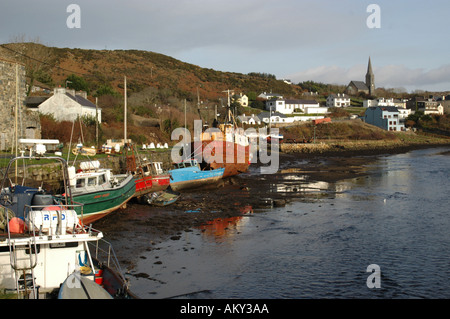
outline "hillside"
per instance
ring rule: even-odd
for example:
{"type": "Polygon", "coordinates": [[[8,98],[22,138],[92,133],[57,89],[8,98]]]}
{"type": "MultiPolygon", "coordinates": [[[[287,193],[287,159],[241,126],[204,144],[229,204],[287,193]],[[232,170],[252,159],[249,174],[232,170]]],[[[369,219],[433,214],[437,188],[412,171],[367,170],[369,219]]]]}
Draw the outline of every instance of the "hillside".
{"type": "MultiPolygon", "coordinates": [[[[123,110],[124,76],[127,78],[128,109],[131,114],[158,119],[162,125],[166,120],[166,129],[174,128],[184,122],[184,101],[186,98],[189,125],[194,118],[198,118],[197,103],[201,99],[202,118],[212,120],[215,107],[227,104],[227,94],[224,90],[232,90],[235,94],[243,93],[255,97],[262,92],[275,92],[291,98],[299,97],[302,91],[301,87],[287,84],[272,77],[268,77],[263,73],[254,73],[250,75],[212,70],[180,61],[165,55],[153,52],[134,50],[88,50],[50,47],[34,43],[11,43],[0,46],[0,57],[20,61],[26,65],[28,82],[34,84],[42,84],[48,87],[66,86],[78,89],[74,82],[82,82],[81,88],[87,91],[93,103],[96,95],[104,116],[106,132],[110,133],[107,128],[117,128],[122,126],[123,110]],[[73,81],[67,83],[68,77],[73,81]]],[[[142,140],[146,134],[137,129],[141,135],[142,140]]],[[[131,122],[130,131],[136,130],[131,122]]]]}

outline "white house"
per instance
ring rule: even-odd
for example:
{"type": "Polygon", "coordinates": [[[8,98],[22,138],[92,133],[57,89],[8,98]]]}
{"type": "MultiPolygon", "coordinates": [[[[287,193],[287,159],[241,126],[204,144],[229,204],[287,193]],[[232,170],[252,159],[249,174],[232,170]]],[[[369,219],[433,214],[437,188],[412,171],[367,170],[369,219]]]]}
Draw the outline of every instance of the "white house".
{"type": "Polygon", "coordinates": [[[367,100],[363,101],[363,107],[367,107],[386,106],[392,106],[400,108],[406,108],[406,102],[403,100],[398,100],[391,98],[380,98],[372,100],[367,100]]]}
{"type": "Polygon", "coordinates": [[[399,119],[404,121],[412,112],[412,110],[410,109],[397,107],[397,108],[399,112],[399,119]]]}
{"type": "Polygon", "coordinates": [[[284,114],[302,113],[309,114],[314,114],[318,113],[322,114],[327,112],[327,107],[320,107],[319,103],[314,100],[306,100],[284,99],[273,99],[266,102],[266,110],[270,111],[277,112],[284,114]]]}
{"type": "Polygon", "coordinates": [[[283,99],[283,96],[281,94],[273,93],[269,93],[263,92],[257,97],[259,98],[268,100],[273,99],[283,99]]]}
{"type": "Polygon", "coordinates": [[[429,100],[419,101],[417,103],[417,110],[422,112],[427,115],[431,114],[435,114],[440,115],[444,114],[444,108],[442,104],[443,103],[438,102],[433,99],[427,99],[429,100]]]}
{"type": "Polygon", "coordinates": [[[298,122],[302,122],[320,119],[324,119],[324,116],[320,115],[314,115],[308,116],[302,115],[292,116],[288,116],[284,114],[277,112],[263,112],[259,114],[258,115],[259,119],[264,123],[268,124],[269,122],[272,124],[288,124],[298,122]]]}
{"type": "Polygon", "coordinates": [[[241,123],[246,124],[253,125],[257,125],[261,124],[261,119],[253,113],[251,116],[243,114],[237,117],[241,122],[241,123]]]}
{"type": "Polygon", "coordinates": [[[96,105],[88,100],[85,92],[76,92],[73,90],[65,88],[55,88],[53,96],[52,96],[43,102],[38,106],[38,111],[43,114],[50,114],[58,121],[73,121],[80,117],[87,116],[95,119],[97,113],[98,122],[101,123],[101,109],[98,107],[96,111],[96,105]]]}
{"type": "Polygon", "coordinates": [[[295,117],[288,117],[284,114],[277,112],[272,112],[263,112],[259,114],[258,115],[258,116],[261,121],[261,122],[268,123],[278,124],[279,123],[293,123],[295,119],[293,118],[295,117]]]}
{"type": "Polygon", "coordinates": [[[351,105],[351,101],[349,96],[343,93],[339,93],[337,94],[332,94],[327,97],[327,99],[326,103],[327,107],[348,107],[351,105]]]}

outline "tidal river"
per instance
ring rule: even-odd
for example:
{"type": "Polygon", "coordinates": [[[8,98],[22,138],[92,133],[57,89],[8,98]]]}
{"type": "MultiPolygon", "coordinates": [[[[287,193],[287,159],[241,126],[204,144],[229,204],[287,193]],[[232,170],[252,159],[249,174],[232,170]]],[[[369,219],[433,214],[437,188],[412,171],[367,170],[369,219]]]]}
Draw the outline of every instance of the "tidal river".
{"type": "Polygon", "coordinates": [[[184,233],[179,241],[165,241],[139,259],[135,271],[150,274],[147,278],[130,276],[132,290],[143,298],[162,298],[178,296],[182,298],[269,298],[299,299],[304,298],[450,298],[450,233],[449,196],[450,148],[434,148],[413,151],[404,154],[381,156],[365,165],[366,175],[331,183],[320,181],[303,180],[301,176],[294,174],[272,188],[282,191],[294,180],[310,195],[307,200],[292,201],[283,207],[254,211],[253,213],[208,225],[194,231],[184,233]],[[378,267],[379,273],[372,272],[373,267],[378,267]]]}

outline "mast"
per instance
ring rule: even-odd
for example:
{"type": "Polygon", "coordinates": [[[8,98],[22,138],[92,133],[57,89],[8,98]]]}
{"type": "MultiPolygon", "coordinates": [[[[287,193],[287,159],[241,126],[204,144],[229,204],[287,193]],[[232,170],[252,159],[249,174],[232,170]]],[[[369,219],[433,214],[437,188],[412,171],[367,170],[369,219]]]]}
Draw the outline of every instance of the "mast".
{"type": "Polygon", "coordinates": [[[127,80],[125,75],[124,77],[124,144],[126,143],[127,139],[127,80]]]}
{"type": "MultiPolygon", "coordinates": [[[[16,75],[16,83],[15,102],[15,142],[14,140],[15,146],[15,157],[19,156],[18,155],[18,112],[19,102],[18,104],[19,98],[19,91],[18,68],[18,64],[16,64],[15,77],[16,75]]],[[[17,176],[18,172],[17,161],[15,163],[15,183],[17,183],[17,176]]]]}

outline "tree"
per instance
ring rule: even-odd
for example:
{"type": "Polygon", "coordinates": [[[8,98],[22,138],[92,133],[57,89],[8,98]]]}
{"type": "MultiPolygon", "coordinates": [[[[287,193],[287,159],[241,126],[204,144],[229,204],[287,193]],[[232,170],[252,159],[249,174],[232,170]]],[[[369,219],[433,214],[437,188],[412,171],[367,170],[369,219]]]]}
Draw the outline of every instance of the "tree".
{"type": "Polygon", "coordinates": [[[86,80],[82,77],[78,76],[74,74],[72,74],[68,76],[65,81],[67,87],[73,89],[77,91],[84,91],[89,93],[89,86],[86,80]]]}
{"type": "Polygon", "coordinates": [[[96,96],[99,97],[105,95],[115,96],[119,94],[110,86],[108,85],[101,85],[96,91],[96,96]]]}
{"type": "Polygon", "coordinates": [[[265,108],[265,104],[264,102],[259,100],[254,100],[256,101],[252,101],[250,104],[251,107],[254,108],[260,109],[264,110],[265,108]]]}

